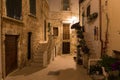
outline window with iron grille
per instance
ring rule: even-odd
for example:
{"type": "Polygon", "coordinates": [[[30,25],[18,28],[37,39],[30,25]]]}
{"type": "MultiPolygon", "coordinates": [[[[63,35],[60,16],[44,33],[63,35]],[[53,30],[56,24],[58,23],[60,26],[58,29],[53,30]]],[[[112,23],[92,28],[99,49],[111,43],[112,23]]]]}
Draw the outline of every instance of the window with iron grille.
{"type": "Polygon", "coordinates": [[[63,0],[63,10],[68,11],[70,10],[70,0],[63,0]]]}
{"type": "Polygon", "coordinates": [[[6,6],[7,16],[13,18],[20,20],[22,15],[22,0],[6,0],[6,6]]]}
{"type": "Polygon", "coordinates": [[[58,27],[53,27],[53,32],[54,36],[58,36],[58,27]]]}
{"type": "Polygon", "coordinates": [[[36,15],[36,0],[30,0],[30,12],[32,15],[36,15]]]}

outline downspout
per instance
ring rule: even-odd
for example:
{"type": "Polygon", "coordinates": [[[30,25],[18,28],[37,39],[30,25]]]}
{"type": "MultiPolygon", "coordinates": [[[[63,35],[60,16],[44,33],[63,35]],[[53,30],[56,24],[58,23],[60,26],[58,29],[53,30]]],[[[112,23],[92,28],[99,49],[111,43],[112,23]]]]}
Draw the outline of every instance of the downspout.
{"type": "Polygon", "coordinates": [[[3,54],[2,41],[2,19],[3,11],[3,7],[2,3],[3,5],[3,0],[0,0],[0,13],[1,11],[0,16],[0,71],[1,69],[0,76],[1,74],[0,79],[3,80],[4,80],[4,75],[3,72],[4,74],[3,69],[3,56],[2,58],[3,54]]]}
{"type": "Polygon", "coordinates": [[[2,59],[1,55],[2,51],[1,53],[1,11],[2,13],[1,8],[1,0],[0,3],[0,80],[2,79],[2,61],[1,57],[2,59]]]}
{"type": "Polygon", "coordinates": [[[105,40],[104,45],[105,43],[104,50],[105,54],[106,53],[108,48],[108,42],[109,44],[108,38],[108,34],[109,22],[109,18],[107,12],[106,14],[106,18],[107,24],[105,36],[105,40]]]}
{"type": "Polygon", "coordinates": [[[102,33],[102,18],[101,5],[101,0],[99,0],[99,22],[100,32],[100,36],[101,48],[101,56],[103,56],[103,46],[102,33]]]}
{"type": "Polygon", "coordinates": [[[1,3],[2,5],[2,0],[0,2],[0,80],[2,79],[2,50],[1,46],[2,47],[1,43],[3,42],[1,42],[2,40],[1,36],[2,38],[2,27],[1,29],[2,25],[2,20],[1,22],[2,18],[2,7],[1,3]]]}

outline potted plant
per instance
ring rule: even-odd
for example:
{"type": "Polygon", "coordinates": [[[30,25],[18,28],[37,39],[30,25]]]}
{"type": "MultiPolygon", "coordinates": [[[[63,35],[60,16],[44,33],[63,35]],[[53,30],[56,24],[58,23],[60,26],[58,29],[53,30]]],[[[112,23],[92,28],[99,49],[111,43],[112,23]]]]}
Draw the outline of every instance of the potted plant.
{"type": "Polygon", "coordinates": [[[98,13],[96,12],[94,12],[94,13],[88,16],[88,21],[91,21],[97,18],[98,17],[98,13]]]}
{"type": "Polygon", "coordinates": [[[119,78],[120,72],[120,61],[117,60],[117,59],[107,55],[103,55],[105,56],[102,56],[102,60],[97,63],[101,65],[101,67],[104,67],[106,72],[108,73],[108,77],[109,79],[107,80],[111,80],[112,77],[112,80],[116,79],[114,80],[120,80],[116,78],[119,78]],[[113,78],[113,77],[114,77],[115,78],[113,78]]]}

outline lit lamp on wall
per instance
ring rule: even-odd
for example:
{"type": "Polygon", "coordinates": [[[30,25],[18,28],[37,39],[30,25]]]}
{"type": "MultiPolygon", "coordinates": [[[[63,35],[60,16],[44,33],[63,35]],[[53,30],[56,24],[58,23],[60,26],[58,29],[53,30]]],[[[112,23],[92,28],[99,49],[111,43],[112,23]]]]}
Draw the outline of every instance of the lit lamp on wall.
{"type": "Polygon", "coordinates": [[[80,21],[76,18],[78,17],[72,16],[71,19],[69,19],[72,25],[73,24],[78,22],[80,21]]]}

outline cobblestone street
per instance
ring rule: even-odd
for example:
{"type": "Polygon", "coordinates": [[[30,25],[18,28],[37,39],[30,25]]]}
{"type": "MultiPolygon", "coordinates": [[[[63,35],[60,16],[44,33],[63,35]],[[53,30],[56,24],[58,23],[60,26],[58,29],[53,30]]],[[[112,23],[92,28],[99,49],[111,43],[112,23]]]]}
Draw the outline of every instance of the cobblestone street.
{"type": "Polygon", "coordinates": [[[82,67],[84,66],[80,65],[76,65],[75,61],[73,59],[73,55],[62,55],[64,56],[60,56],[56,57],[54,61],[49,64],[47,68],[41,69],[39,66],[35,65],[30,65],[20,70],[18,70],[9,75],[5,80],[90,80],[92,79],[88,76],[90,75],[87,75],[87,70],[82,67]]]}

